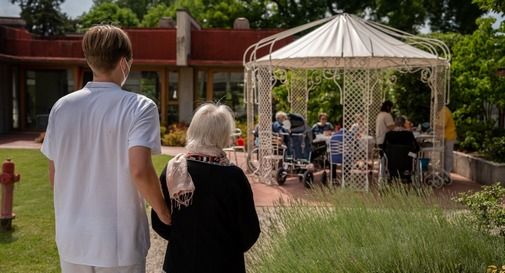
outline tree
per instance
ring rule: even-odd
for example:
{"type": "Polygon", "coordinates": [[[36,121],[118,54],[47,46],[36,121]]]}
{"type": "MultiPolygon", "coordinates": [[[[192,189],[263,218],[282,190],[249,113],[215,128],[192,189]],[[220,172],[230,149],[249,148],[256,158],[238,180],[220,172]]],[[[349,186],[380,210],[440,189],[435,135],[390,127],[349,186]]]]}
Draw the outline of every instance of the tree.
{"type": "Polygon", "coordinates": [[[175,11],[174,9],[169,7],[164,4],[158,4],[158,5],[151,7],[147,12],[143,18],[141,25],[143,27],[156,27],[162,17],[174,17],[175,15],[175,11]]]}
{"type": "Polygon", "coordinates": [[[162,3],[151,7],[145,16],[142,22],[142,26],[155,27],[163,16],[171,17],[175,17],[177,8],[186,8],[192,15],[205,28],[214,27],[228,28],[232,27],[235,19],[239,17],[245,17],[248,12],[247,6],[242,2],[235,0],[214,1],[204,0],[176,0],[172,5],[168,6],[162,3]]]}
{"type": "Polygon", "coordinates": [[[484,10],[480,8],[477,4],[472,3],[472,0],[426,0],[425,3],[428,14],[429,23],[432,31],[445,32],[456,32],[464,34],[470,34],[477,28],[476,19],[480,17],[484,14],[484,10]]]}
{"type": "Polygon", "coordinates": [[[505,12],[505,1],[501,0],[473,0],[473,4],[474,3],[480,6],[482,9],[491,11],[500,12],[505,12]]]}
{"type": "Polygon", "coordinates": [[[154,1],[150,0],[116,0],[115,3],[117,3],[120,7],[124,8],[128,8],[132,10],[135,15],[141,20],[147,12],[148,8],[152,5],[154,1]]]}
{"type": "Polygon", "coordinates": [[[472,35],[463,36],[461,40],[454,45],[453,49],[452,72],[452,81],[453,99],[457,107],[454,113],[456,123],[458,127],[462,146],[469,149],[481,149],[486,140],[493,137],[491,129],[497,124],[493,118],[492,113],[495,106],[499,113],[498,127],[503,129],[505,109],[505,79],[497,76],[496,72],[498,68],[505,67],[505,26],[502,22],[500,29],[494,29],[491,25],[495,22],[495,18],[482,18],[477,20],[478,28],[472,35]]]}
{"type": "Polygon", "coordinates": [[[80,23],[82,30],[90,27],[94,25],[107,23],[112,24],[118,25],[124,27],[130,27],[139,25],[139,21],[137,17],[130,9],[126,8],[121,8],[115,3],[106,1],[97,6],[95,6],[87,13],[83,14],[80,18],[80,23]]]}
{"type": "Polygon", "coordinates": [[[13,4],[17,3],[21,10],[21,17],[25,20],[28,31],[40,35],[44,37],[48,37],[62,34],[66,31],[73,31],[73,27],[65,13],[61,13],[60,6],[65,0],[10,0],[13,4]]]}
{"type": "Polygon", "coordinates": [[[398,29],[411,33],[417,33],[424,24],[427,15],[427,11],[422,0],[399,1],[395,0],[375,0],[370,4],[371,16],[372,20],[383,23],[398,29]]]}
{"type": "Polygon", "coordinates": [[[286,0],[254,0],[250,1],[239,1],[246,7],[247,13],[246,17],[250,20],[252,27],[270,27],[289,28],[304,24],[324,17],[328,15],[332,15],[336,14],[338,10],[342,10],[348,13],[354,13],[360,15],[364,15],[367,7],[369,7],[372,0],[352,1],[313,0],[302,0],[298,1],[286,0]]]}

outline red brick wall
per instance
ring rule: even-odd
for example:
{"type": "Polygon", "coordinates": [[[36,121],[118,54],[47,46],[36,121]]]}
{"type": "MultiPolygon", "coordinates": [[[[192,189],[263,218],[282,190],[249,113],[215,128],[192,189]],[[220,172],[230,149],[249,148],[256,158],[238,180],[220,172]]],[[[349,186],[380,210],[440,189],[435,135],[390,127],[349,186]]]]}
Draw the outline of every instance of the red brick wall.
{"type": "MultiPolygon", "coordinates": [[[[280,32],[280,30],[243,30],[221,29],[207,29],[203,30],[193,30],[191,35],[192,39],[191,54],[191,60],[197,60],[206,61],[210,60],[233,61],[242,61],[244,52],[248,47],[262,39],[280,32]]],[[[278,48],[289,43],[292,39],[286,39],[276,44],[275,48],[278,48]]],[[[267,51],[265,50],[261,55],[265,55],[267,51]]]]}
{"type": "MultiPolygon", "coordinates": [[[[192,41],[190,61],[202,61],[209,64],[222,62],[241,63],[245,50],[251,45],[264,38],[279,32],[281,30],[244,30],[222,29],[207,29],[203,30],[192,30],[192,41]]],[[[77,36],[49,39],[37,39],[25,30],[0,26],[0,54],[8,55],[25,59],[33,58],[83,59],[83,55],[81,47],[81,37],[77,36]]],[[[176,29],[141,28],[125,29],[133,44],[133,56],[136,62],[166,63],[171,62],[175,63],[176,57],[176,29]]],[[[286,44],[292,40],[288,39],[277,43],[276,48],[286,44]]]]}

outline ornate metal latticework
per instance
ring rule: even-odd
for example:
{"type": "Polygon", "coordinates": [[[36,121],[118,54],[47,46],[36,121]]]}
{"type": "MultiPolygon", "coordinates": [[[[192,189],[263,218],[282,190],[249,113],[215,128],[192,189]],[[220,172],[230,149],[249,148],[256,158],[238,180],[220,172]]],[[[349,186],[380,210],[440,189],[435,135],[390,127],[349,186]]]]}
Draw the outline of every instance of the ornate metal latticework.
{"type": "Polygon", "coordinates": [[[308,99],[307,82],[306,71],[299,69],[291,70],[291,77],[289,87],[289,93],[288,97],[291,107],[291,113],[296,113],[302,115],[306,120],[307,116],[307,105],[308,99]]]}
{"type": "Polygon", "coordinates": [[[272,112],[272,91],[274,78],[270,67],[265,66],[257,68],[257,77],[258,103],[258,125],[259,133],[258,131],[259,139],[259,167],[261,171],[257,173],[264,179],[262,180],[272,184],[274,182],[270,178],[271,173],[275,164],[273,157],[274,153],[272,149],[272,126],[271,122],[272,112]]]}
{"type": "MultiPolygon", "coordinates": [[[[316,89],[325,80],[331,79],[336,83],[343,108],[343,127],[347,129],[344,139],[342,186],[357,190],[368,190],[370,174],[375,172],[370,169],[374,165],[371,158],[375,133],[375,119],[385,98],[385,85],[395,81],[394,72],[409,73],[421,72],[421,80],[431,88],[431,102],[430,122],[434,132],[432,141],[434,145],[431,169],[434,175],[443,168],[443,119],[436,115],[448,99],[448,76],[450,55],[447,46],[439,40],[423,37],[418,37],[380,24],[343,13],[282,32],[264,39],[248,48],[244,54],[245,78],[245,100],[247,104],[248,124],[248,135],[252,138],[252,131],[257,122],[259,130],[259,169],[255,174],[264,182],[271,183],[278,165],[278,158],[272,148],[272,90],[276,85],[283,84],[287,86],[290,111],[307,117],[307,105],[312,90],[316,89]],[[280,49],[276,47],[278,41],[291,38],[295,35],[316,27],[318,28],[280,49]]],[[[250,140],[247,145],[250,152],[254,147],[250,140]]]]}
{"type": "Polygon", "coordinates": [[[342,182],[342,186],[358,190],[368,190],[368,144],[367,139],[361,138],[362,132],[368,132],[369,94],[370,75],[368,70],[358,69],[345,70],[344,77],[343,116],[343,128],[351,128],[344,135],[343,171],[342,182]]]}

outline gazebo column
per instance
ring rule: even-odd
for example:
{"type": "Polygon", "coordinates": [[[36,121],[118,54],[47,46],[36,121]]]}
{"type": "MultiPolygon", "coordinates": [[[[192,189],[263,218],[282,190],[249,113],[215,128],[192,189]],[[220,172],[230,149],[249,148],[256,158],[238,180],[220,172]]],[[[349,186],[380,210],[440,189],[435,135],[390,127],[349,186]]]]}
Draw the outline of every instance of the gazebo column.
{"type": "Polygon", "coordinates": [[[435,179],[442,180],[436,182],[443,184],[443,178],[440,173],[444,168],[444,149],[445,145],[444,141],[445,127],[445,117],[442,115],[441,110],[445,104],[446,100],[447,81],[446,72],[447,74],[446,67],[440,66],[433,66],[431,69],[431,74],[428,83],[432,91],[431,106],[431,113],[430,118],[431,126],[434,131],[434,138],[432,141],[434,144],[434,150],[431,156],[432,174],[435,179]]]}
{"type": "Polygon", "coordinates": [[[259,170],[258,174],[261,176],[263,181],[268,181],[271,183],[276,183],[272,176],[273,164],[277,164],[275,157],[273,156],[272,143],[272,99],[273,77],[271,67],[267,66],[260,66],[257,70],[256,77],[257,81],[258,107],[259,137],[259,170]]]}
{"type": "Polygon", "coordinates": [[[247,132],[245,132],[247,139],[247,151],[251,152],[254,146],[254,141],[253,128],[255,128],[254,119],[254,111],[255,99],[253,90],[255,90],[253,83],[254,83],[253,78],[253,73],[251,68],[245,68],[244,73],[245,74],[244,81],[244,92],[245,96],[244,98],[246,106],[247,120],[247,132]]]}
{"type": "Polygon", "coordinates": [[[350,131],[353,124],[357,123],[361,132],[368,132],[369,100],[369,89],[370,79],[369,70],[357,69],[346,69],[344,73],[343,111],[343,127],[347,129],[344,134],[342,180],[342,186],[354,190],[368,191],[369,184],[368,179],[368,144],[367,139],[355,131],[350,131]]]}
{"type": "Polygon", "coordinates": [[[384,76],[384,72],[378,69],[373,69],[375,70],[370,70],[370,80],[369,97],[368,112],[369,110],[368,118],[368,122],[369,126],[368,131],[368,135],[375,138],[376,133],[375,130],[376,130],[375,126],[377,115],[379,114],[384,98],[384,92],[382,80],[384,76]]]}

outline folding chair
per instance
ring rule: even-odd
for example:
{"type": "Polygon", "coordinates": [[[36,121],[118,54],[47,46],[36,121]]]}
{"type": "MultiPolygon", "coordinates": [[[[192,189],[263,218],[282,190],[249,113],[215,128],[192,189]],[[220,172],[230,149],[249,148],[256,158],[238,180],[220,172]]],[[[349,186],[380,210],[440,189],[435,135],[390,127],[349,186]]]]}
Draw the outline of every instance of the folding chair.
{"type": "MultiPolygon", "coordinates": [[[[330,139],[329,146],[329,151],[328,156],[329,154],[330,170],[330,180],[332,183],[334,178],[333,175],[333,168],[336,168],[338,167],[342,168],[343,160],[343,135],[338,135],[333,137],[330,139]]],[[[335,169],[335,174],[337,173],[335,169]]]]}

